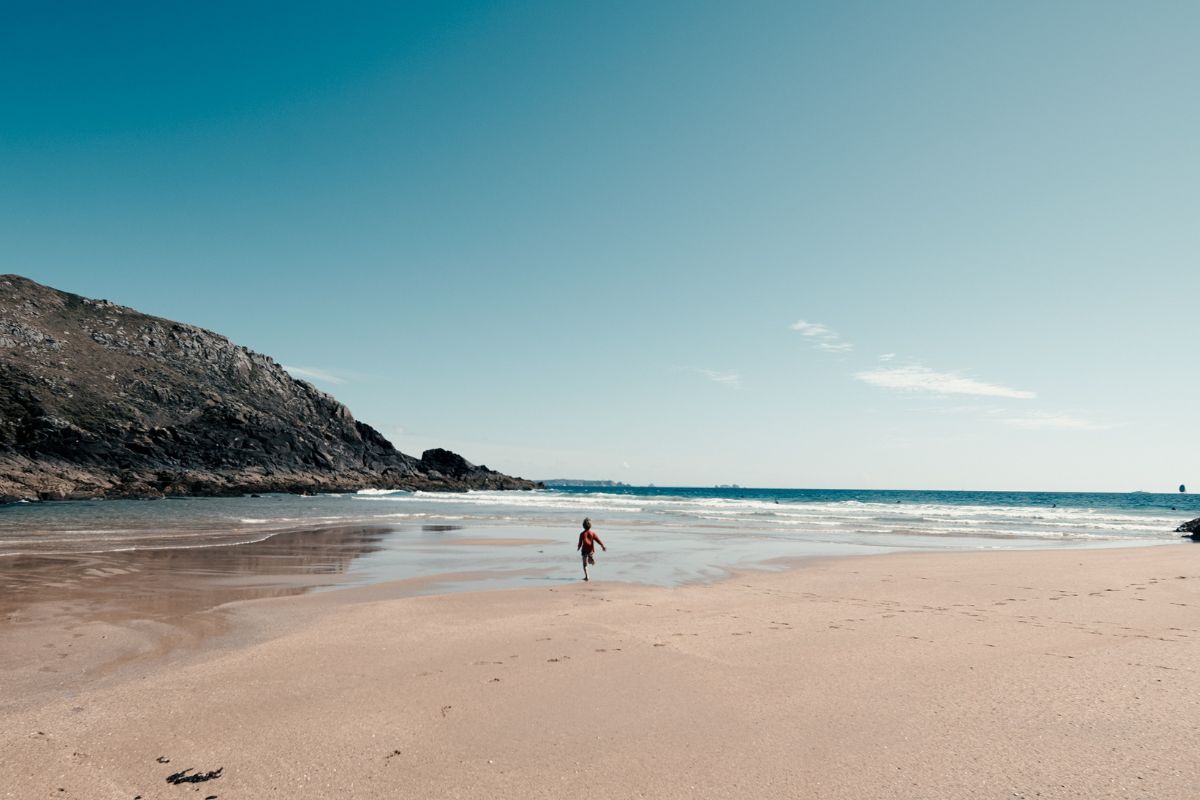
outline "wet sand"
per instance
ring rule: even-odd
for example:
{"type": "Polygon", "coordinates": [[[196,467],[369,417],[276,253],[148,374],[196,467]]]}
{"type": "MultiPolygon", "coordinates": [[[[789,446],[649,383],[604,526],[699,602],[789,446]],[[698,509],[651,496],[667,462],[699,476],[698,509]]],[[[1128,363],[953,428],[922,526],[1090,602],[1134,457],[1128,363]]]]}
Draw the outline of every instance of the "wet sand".
{"type": "Polygon", "coordinates": [[[10,619],[4,658],[53,665],[62,683],[22,696],[10,680],[0,690],[6,723],[0,735],[0,797],[386,798],[611,796],[620,797],[1005,798],[1195,798],[1200,788],[1192,738],[1200,710],[1200,550],[1190,544],[1117,550],[904,554],[806,562],[784,572],[744,572],[719,583],[661,588],[593,581],[531,589],[419,596],[421,580],[236,602],[137,625],[10,619]],[[144,649],[86,673],[76,670],[77,659],[99,647],[103,626],[144,637],[144,649]],[[167,783],[173,773],[217,771],[206,783],[167,783]],[[167,626],[178,638],[167,647],[152,626],[167,626]]]}
{"type": "Polygon", "coordinates": [[[420,576],[389,582],[394,596],[452,591],[467,585],[483,587],[527,582],[543,575],[544,570],[516,569],[504,559],[478,559],[480,569],[470,570],[471,557],[445,557],[448,547],[483,552],[517,549],[530,553],[545,549],[552,539],[504,537],[501,529],[486,530],[484,535],[463,535],[461,526],[437,524],[416,526],[342,526],[290,531],[259,541],[218,546],[134,550],[104,553],[64,553],[0,558],[0,672],[8,690],[0,694],[0,712],[75,688],[82,678],[89,682],[102,679],[127,662],[163,654],[177,648],[207,648],[208,639],[229,629],[222,607],[240,601],[294,596],[314,591],[370,584],[398,574],[420,576]]]}

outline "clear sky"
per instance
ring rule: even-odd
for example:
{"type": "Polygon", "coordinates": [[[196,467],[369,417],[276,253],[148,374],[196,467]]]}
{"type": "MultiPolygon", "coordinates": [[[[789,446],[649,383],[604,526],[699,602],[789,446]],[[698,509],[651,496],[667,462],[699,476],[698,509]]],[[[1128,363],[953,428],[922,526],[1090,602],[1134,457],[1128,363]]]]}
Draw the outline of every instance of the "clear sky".
{"type": "Polygon", "coordinates": [[[253,3],[3,3],[0,34],[0,270],[218,331],[303,373],[408,452],[442,445],[499,470],[535,478],[580,477],[680,485],[1165,491],[1200,482],[1197,347],[1200,234],[1200,3],[766,2],[253,3]]]}

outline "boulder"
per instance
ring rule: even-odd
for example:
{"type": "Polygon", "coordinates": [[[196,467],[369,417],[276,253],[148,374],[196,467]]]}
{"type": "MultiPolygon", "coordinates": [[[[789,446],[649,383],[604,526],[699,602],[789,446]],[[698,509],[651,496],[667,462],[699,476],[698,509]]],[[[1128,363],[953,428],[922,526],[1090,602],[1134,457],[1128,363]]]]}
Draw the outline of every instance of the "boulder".
{"type": "Polygon", "coordinates": [[[1180,525],[1175,531],[1191,536],[1194,539],[1200,540],[1200,517],[1180,525]]]}

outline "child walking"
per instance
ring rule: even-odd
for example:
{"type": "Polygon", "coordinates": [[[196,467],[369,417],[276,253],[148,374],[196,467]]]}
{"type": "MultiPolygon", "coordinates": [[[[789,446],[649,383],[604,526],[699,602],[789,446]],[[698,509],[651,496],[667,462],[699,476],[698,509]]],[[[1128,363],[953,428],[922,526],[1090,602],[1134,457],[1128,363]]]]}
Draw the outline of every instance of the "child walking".
{"type": "Polygon", "coordinates": [[[594,554],[594,548],[597,543],[606,552],[606,547],[598,535],[591,529],[592,525],[590,518],[585,518],[582,523],[583,529],[580,533],[577,548],[581,553],[584,576],[583,580],[588,582],[588,565],[595,565],[594,554]]]}

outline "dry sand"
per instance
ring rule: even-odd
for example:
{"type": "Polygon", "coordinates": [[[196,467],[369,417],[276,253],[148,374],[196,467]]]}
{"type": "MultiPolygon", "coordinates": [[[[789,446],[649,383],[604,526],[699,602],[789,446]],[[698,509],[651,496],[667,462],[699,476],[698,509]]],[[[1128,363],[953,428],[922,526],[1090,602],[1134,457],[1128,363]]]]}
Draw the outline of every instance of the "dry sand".
{"type": "Polygon", "coordinates": [[[390,585],[231,604],[173,622],[169,648],[156,630],[96,621],[69,625],[18,620],[4,647],[17,647],[30,674],[48,666],[57,684],[6,681],[0,692],[0,797],[15,798],[544,798],[1185,798],[1200,798],[1196,735],[1200,700],[1200,547],[1181,545],[1135,549],[894,555],[803,563],[783,572],[746,572],[720,584],[664,589],[592,581],[553,588],[398,598],[412,587],[390,585]],[[167,784],[174,771],[221,769],[219,777],[204,783],[167,784]]]}

